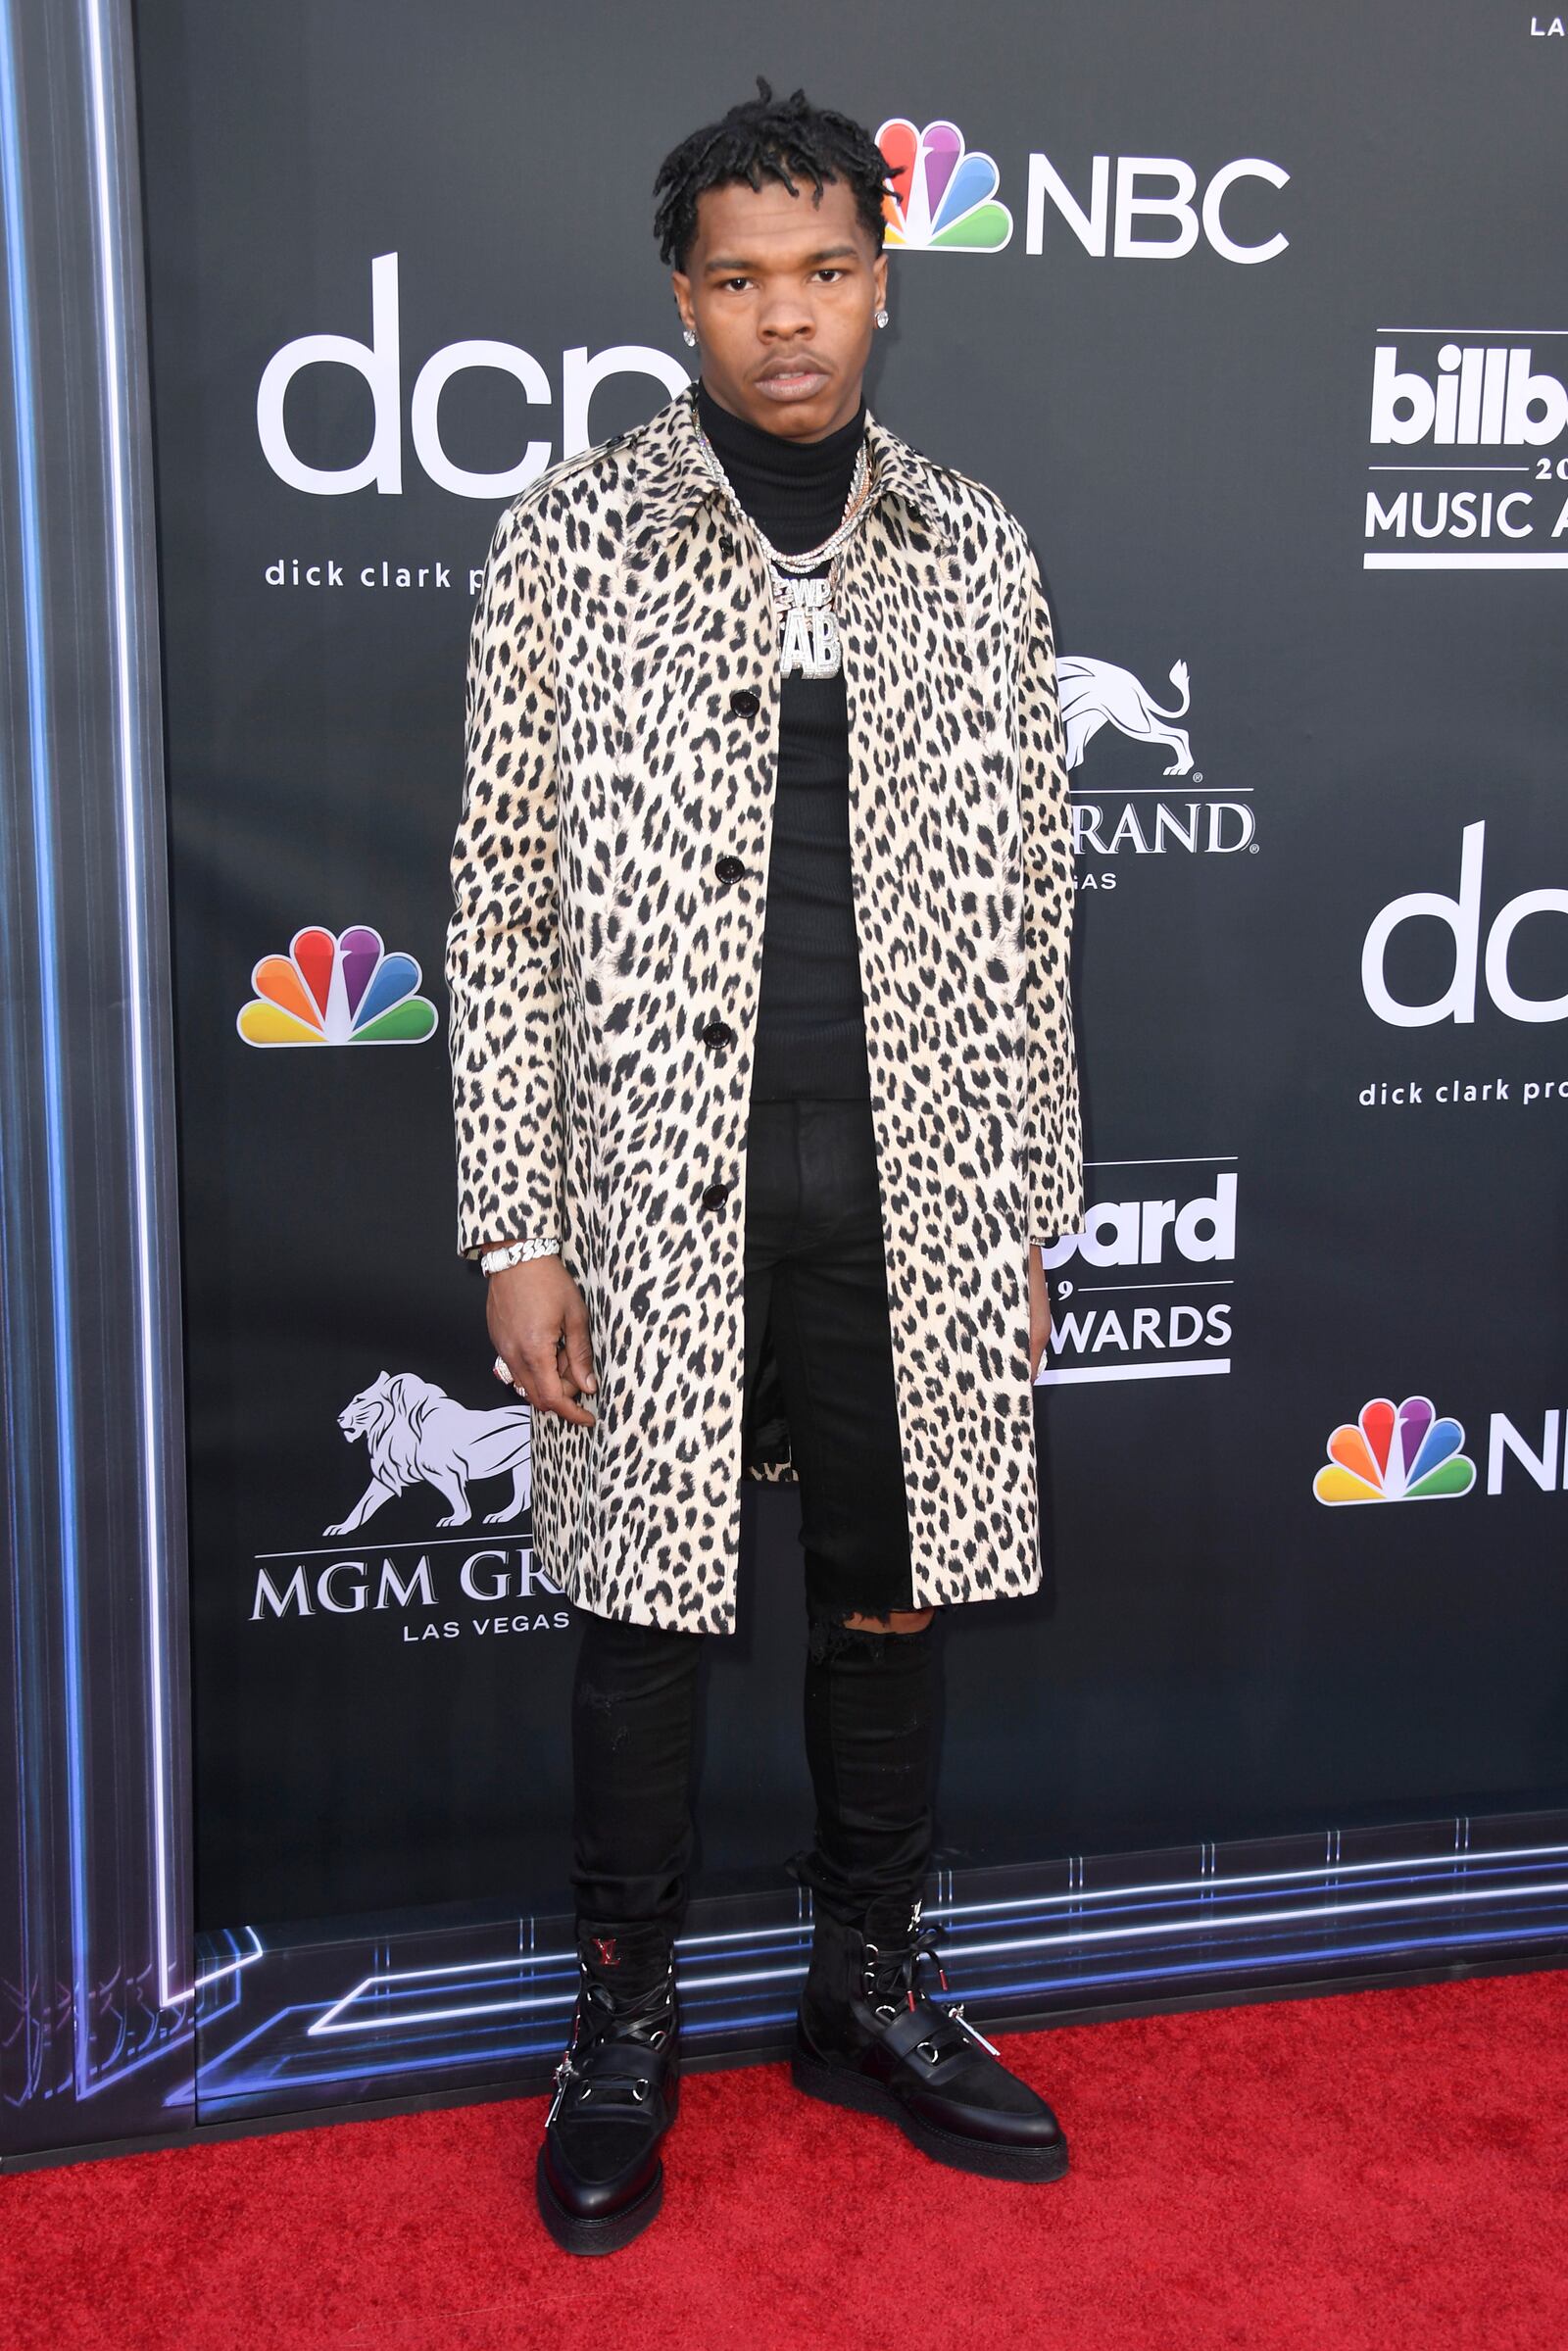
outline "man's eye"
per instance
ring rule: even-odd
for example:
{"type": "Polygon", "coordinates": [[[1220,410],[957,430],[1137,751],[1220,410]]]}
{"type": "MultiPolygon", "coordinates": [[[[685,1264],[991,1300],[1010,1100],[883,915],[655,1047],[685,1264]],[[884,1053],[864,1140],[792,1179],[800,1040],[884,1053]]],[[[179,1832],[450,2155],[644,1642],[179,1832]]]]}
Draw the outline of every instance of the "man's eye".
{"type": "Polygon", "coordinates": [[[842,269],[835,267],[825,266],[818,271],[819,275],[836,278],[845,274],[842,269]]]}

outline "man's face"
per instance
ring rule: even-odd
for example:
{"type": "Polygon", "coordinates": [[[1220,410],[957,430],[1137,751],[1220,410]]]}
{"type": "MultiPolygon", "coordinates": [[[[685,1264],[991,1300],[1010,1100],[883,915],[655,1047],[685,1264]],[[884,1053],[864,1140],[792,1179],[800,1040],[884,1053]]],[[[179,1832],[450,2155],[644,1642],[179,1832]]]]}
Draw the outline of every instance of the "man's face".
{"type": "Polygon", "coordinates": [[[885,299],[887,260],[858,217],[854,193],[843,180],[824,180],[819,205],[811,181],[795,171],[798,194],[770,177],[756,191],[744,180],[706,190],[697,201],[697,233],[683,269],[671,273],[682,321],[696,331],[703,378],[718,404],[770,432],[800,442],[818,440],[854,418],[878,309],[885,299]]]}

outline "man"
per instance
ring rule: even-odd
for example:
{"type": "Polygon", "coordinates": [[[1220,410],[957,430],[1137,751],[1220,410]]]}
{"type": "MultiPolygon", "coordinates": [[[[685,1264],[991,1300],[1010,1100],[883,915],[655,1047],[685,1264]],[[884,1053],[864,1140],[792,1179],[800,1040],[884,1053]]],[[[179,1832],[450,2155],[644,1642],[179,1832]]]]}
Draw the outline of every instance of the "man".
{"type": "Polygon", "coordinates": [[[1051,619],[1027,537],[990,490],[916,454],[866,411],[861,376],[887,308],[883,158],[862,126],[758,80],[760,95],[677,146],[656,178],[656,231],[701,379],[640,426],[552,469],[498,521],[470,637],[465,789],[447,953],[463,1254],[485,1263],[495,1368],[532,1406],[534,1542],[544,1566],[587,1615],[571,1708],[579,1996],[536,2169],[541,2215],[568,2250],[612,2251],[653,2221],[679,2086],[673,1947],[691,1853],[689,1780],[702,1636],[733,1631],[742,1476],[799,1484],[808,1639],[804,1706],[816,1841],[790,1865],[813,1894],[813,1937],[792,2066],[804,2092],[888,2119],[938,2162],[1013,2180],[1059,2178],[1067,2149],[1054,2114],[927,1984],[934,1931],[919,1916],[930,1852],[936,1606],[1035,1591],[1041,1572],[1032,1399],[1051,1318],[1039,1244],[1079,1221],[1082,1161],[1066,964],[1073,893],[1051,619]]]}

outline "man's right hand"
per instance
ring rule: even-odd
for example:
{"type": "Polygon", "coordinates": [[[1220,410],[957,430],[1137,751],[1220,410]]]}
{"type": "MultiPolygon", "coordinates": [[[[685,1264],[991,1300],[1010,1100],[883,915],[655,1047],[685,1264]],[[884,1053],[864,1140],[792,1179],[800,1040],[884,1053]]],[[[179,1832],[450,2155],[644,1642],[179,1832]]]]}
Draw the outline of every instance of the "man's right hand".
{"type": "Polygon", "coordinates": [[[579,1393],[597,1393],[585,1300],[558,1253],[524,1260],[488,1277],[487,1323],[494,1347],[534,1411],[555,1412],[565,1420],[587,1427],[596,1426],[596,1415],[577,1400],[579,1393]]]}

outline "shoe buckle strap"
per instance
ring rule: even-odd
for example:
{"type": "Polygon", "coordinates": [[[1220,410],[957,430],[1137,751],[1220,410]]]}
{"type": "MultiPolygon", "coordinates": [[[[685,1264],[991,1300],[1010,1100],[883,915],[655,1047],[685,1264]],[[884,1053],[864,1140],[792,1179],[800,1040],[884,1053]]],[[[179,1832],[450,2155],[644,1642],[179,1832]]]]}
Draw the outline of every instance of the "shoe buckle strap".
{"type": "Polygon", "coordinates": [[[881,2043],[888,2056],[908,2060],[918,2049],[934,2064],[947,2052],[943,2048],[944,2030],[951,2022],[946,2011],[922,2001],[916,2008],[899,2011],[880,2033],[881,2043]]]}
{"type": "MultiPolygon", "coordinates": [[[[646,2106],[663,2073],[638,2070],[635,2047],[624,2044],[603,2043],[589,2051],[585,2064],[573,2065],[569,2050],[555,2071],[556,2093],[546,2117],[546,2129],[553,2123],[568,2096],[578,2108],[592,2103],[595,2111],[606,2119],[629,2115],[646,2106]]],[[[654,2059],[655,2069],[661,2068],[662,2060],[654,2059]]]]}
{"type": "Polygon", "coordinates": [[[914,2047],[933,2064],[941,2062],[944,2038],[953,2046],[952,2026],[1000,2061],[1001,2051],[965,2017],[963,2001],[938,2000],[916,1988],[920,1960],[928,1958],[935,1964],[943,1992],[950,1989],[936,1947],[940,1932],[931,1924],[920,1925],[916,1903],[912,1935],[908,1943],[886,1955],[867,1942],[862,1984],[864,1998],[884,2023],[883,2044],[891,2053],[905,2057],[914,2047]],[[891,1993],[904,1992],[906,2006],[900,2014],[889,2000],[876,2002],[876,1976],[889,1967],[892,1979],[885,1988],[891,1993]]]}

